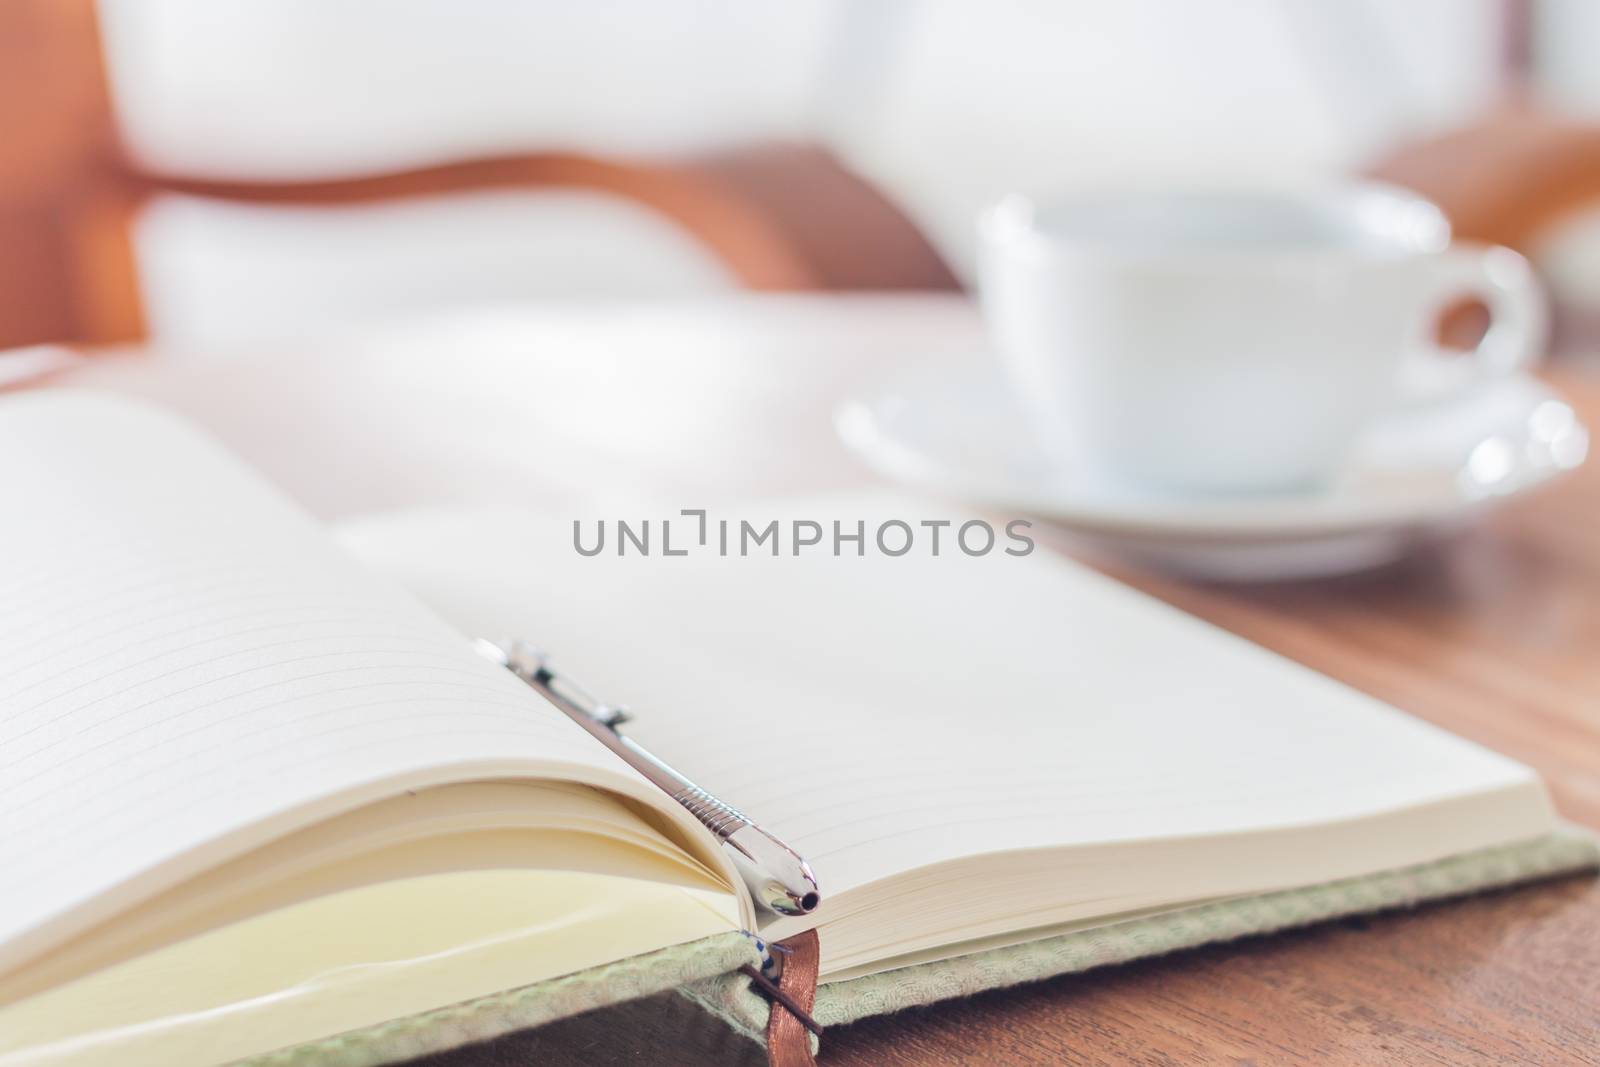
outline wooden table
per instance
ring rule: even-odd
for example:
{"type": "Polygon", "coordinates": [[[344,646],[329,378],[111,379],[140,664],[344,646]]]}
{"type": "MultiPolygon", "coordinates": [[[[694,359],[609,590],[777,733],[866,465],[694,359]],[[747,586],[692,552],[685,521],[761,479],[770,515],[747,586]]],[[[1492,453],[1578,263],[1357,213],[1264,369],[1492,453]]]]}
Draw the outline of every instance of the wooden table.
{"type": "MultiPolygon", "coordinates": [[[[293,356],[184,360],[138,354],[97,364],[78,381],[156,396],[191,412],[329,516],[389,503],[528,493],[614,492],[644,467],[668,493],[817,488],[867,480],[831,439],[825,415],[836,399],[895,365],[966,359],[982,342],[974,314],[957,300],[779,300],[649,311],[525,311],[407,330],[293,356]],[[561,382],[569,434],[554,453],[548,425],[523,441],[510,403],[561,382]],[[401,426],[433,447],[420,470],[376,463],[374,438],[401,426]],[[649,433],[583,436],[588,417],[607,410],[644,421],[649,433]],[[272,404],[300,398],[303,425],[295,446],[284,448],[272,404]],[[664,412],[645,395],[666,389],[673,408],[664,412]]],[[[1600,883],[1581,877],[1072,976],[837,1028],[826,1036],[822,1065],[1289,1062],[1447,1064],[1600,1063],[1600,883]]],[[[1600,828],[1600,461],[1555,487],[1510,508],[1439,552],[1370,574],[1332,581],[1241,588],[1197,585],[1127,572],[1118,576],[1204,618],[1540,769],[1566,818],[1600,828]]],[[[754,1046],[667,995],[427,1061],[431,1067],[486,1067],[491,1064],[762,1063],[754,1046]]],[[[1578,363],[1550,375],[1591,426],[1600,427],[1600,376],[1578,363]]]]}

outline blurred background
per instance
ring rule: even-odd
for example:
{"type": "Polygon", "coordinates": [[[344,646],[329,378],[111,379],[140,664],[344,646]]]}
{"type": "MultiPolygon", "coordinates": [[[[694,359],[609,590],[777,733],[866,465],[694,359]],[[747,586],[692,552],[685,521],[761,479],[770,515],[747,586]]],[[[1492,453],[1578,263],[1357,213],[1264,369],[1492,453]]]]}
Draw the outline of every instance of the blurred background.
{"type": "Polygon", "coordinates": [[[1508,243],[1533,257],[1557,297],[1560,348],[1583,347],[1600,319],[1600,6],[1583,0],[1238,0],[1230,3],[905,0],[700,0],[694,3],[359,0],[2,0],[0,27],[0,343],[149,341],[193,347],[296,337],[412,311],[473,303],[672,298],[736,290],[955,289],[971,278],[974,211],[1000,191],[1146,182],[1271,183],[1358,172],[1392,177],[1439,199],[1463,236],[1508,243]]]}

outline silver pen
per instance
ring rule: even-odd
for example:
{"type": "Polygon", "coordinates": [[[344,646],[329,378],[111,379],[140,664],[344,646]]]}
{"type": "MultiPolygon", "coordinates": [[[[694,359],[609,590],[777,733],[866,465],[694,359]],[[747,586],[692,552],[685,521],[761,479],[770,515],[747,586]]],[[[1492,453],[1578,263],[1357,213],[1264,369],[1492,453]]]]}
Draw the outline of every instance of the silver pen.
{"type": "Polygon", "coordinates": [[[781,915],[805,915],[820,904],[819,888],[811,868],[797,853],[739,811],[698,786],[617,729],[628,717],[622,709],[602,704],[562,676],[555,674],[540,651],[522,642],[497,643],[479,639],[478,650],[518,676],[618,756],[688,810],[729,852],[757,902],[781,915]]]}

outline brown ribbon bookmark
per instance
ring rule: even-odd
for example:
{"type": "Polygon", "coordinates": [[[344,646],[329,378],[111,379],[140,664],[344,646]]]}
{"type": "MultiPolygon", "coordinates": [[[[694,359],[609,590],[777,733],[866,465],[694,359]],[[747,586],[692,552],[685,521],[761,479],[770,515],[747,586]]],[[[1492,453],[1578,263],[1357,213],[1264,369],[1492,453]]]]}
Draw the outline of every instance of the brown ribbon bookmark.
{"type": "Polygon", "coordinates": [[[769,1067],[816,1067],[808,1032],[821,1036],[821,1029],[809,1015],[814,1005],[819,968],[819,945],[816,932],[812,929],[774,946],[782,955],[782,972],[776,985],[751,966],[743,969],[772,1003],[766,1031],[769,1067]]]}

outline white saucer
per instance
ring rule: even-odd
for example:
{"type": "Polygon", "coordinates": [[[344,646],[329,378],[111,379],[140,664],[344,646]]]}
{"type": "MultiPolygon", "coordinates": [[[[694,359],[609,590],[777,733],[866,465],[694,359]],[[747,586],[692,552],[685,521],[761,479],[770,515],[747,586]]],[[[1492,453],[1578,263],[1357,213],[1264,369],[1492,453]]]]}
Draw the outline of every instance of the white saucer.
{"type": "Polygon", "coordinates": [[[1251,580],[1327,575],[1386,563],[1416,543],[1465,523],[1493,505],[1523,493],[1584,462],[1589,436],[1570,407],[1540,381],[1526,377],[1503,379],[1467,390],[1448,404],[1432,400],[1398,405],[1402,412],[1373,426],[1356,445],[1344,467],[1324,487],[1300,493],[1217,497],[1154,493],[1109,483],[1085,463],[1046,457],[1026,429],[1024,414],[995,366],[972,369],[962,376],[921,376],[844,405],[837,414],[837,429],[846,444],[883,476],[976,505],[1038,516],[1077,536],[1154,566],[1200,577],[1251,580]]]}

